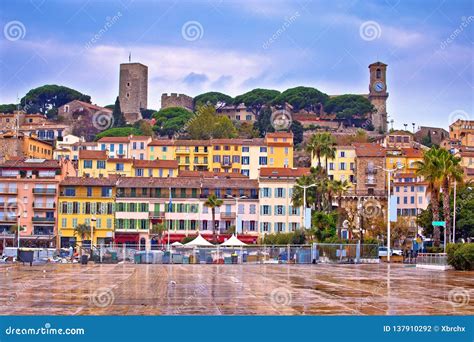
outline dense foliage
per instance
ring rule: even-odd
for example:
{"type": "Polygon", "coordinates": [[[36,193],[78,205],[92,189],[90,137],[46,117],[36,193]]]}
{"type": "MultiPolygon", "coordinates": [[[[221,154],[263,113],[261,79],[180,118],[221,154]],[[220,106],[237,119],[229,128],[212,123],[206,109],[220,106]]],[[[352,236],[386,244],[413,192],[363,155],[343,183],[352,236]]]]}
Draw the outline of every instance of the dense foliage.
{"type": "Polygon", "coordinates": [[[374,107],[366,97],[360,95],[346,94],[344,95],[336,96],[329,99],[326,103],[324,108],[327,113],[331,113],[336,114],[337,119],[351,119],[355,115],[362,116],[366,114],[374,111],[374,107]]]}
{"type": "Polygon", "coordinates": [[[126,122],[123,112],[121,111],[120,100],[119,102],[119,97],[117,97],[115,103],[112,114],[114,119],[113,124],[114,127],[121,127],[125,126],[126,122]]]}
{"type": "Polygon", "coordinates": [[[104,137],[125,137],[131,135],[142,135],[142,132],[138,129],[134,127],[114,127],[101,132],[100,133],[96,135],[96,140],[98,140],[104,137]]]}
{"type": "Polygon", "coordinates": [[[205,105],[199,107],[194,116],[188,123],[187,131],[191,139],[205,140],[212,139],[233,138],[237,136],[237,131],[231,120],[226,116],[217,115],[215,107],[211,105],[205,105]]]}
{"type": "Polygon", "coordinates": [[[461,244],[448,244],[447,249],[448,264],[452,266],[457,270],[462,270],[469,271],[474,270],[474,243],[465,243],[461,244]]]}
{"type": "Polygon", "coordinates": [[[271,103],[280,93],[279,91],[275,90],[257,88],[238,96],[234,100],[234,104],[237,105],[243,103],[256,115],[258,115],[263,107],[264,106],[271,103]]]}
{"type": "Polygon", "coordinates": [[[183,108],[177,107],[170,107],[161,110],[153,114],[153,118],[156,120],[155,125],[153,128],[154,131],[163,136],[167,136],[171,138],[174,134],[185,129],[187,123],[191,117],[192,117],[193,113],[183,108]]]}
{"type": "Polygon", "coordinates": [[[293,232],[287,233],[283,233],[269,234],[265,235],[263,240],[263,244],[274,245],[300,245],[306,243],[306,231],[300,229],[293,232]]]}
{"type": "Polygon", "coordinates": [[[199,106],[211,104],[212,105],[220,107],[226,105],[232,104],[234,99],[230,96],[219,92],[206,92],[208,93],[201,94],[195,97],[194,100],[194,104],[195,108],[199,107],[199,106]]]}
{"type": "Polygon", "coordinates": [[[317,113],[319,113],[321,109],[321,106],[325,104],[329,100],[329,96],[325,94],[314,88],[309,87],[299,86],[300,87],[291,88],[286,90],[280,94],[274,99],[272,103],[276,105],[284,105],[287,101],[293,108],[293,110],[298,111],[303,109],[317,113]]]}
{"type": "Polygon", "coordinates": [[[17,110],[17,105],[15,104],[1,104],[0,107],[0,113],[12,113],[17,110]]]}
{"type": "Polygon", "coordinates": [[[57,114],[57,109],[61,106],[73,100],[79,100],[84,102],[91,103],[91,97],[87,95],[83,94],[76,90],[64,86],[54,85],[45,85],[30,90],[20,101],[22,107],[29,113],[35,113],[39,112],[45,114],[51,118],[55,118],[57,114]]]}

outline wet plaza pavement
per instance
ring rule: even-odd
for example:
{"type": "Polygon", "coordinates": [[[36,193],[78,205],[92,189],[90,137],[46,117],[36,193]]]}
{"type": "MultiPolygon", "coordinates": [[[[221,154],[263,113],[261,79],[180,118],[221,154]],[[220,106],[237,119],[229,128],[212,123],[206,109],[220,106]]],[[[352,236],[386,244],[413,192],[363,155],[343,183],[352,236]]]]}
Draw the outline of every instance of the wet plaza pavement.
{"type": "Polygon", "coordinates": [[[379,264],[361,265],[142,265],[127,264],[105,265],[51,264],[33,267],[9,264],[0,266],[0,315],[185,315],[194,314],[217,315],[424,315],[474,315],[474,272],[440,271],[421,270],[411,266],[379,264]]]}

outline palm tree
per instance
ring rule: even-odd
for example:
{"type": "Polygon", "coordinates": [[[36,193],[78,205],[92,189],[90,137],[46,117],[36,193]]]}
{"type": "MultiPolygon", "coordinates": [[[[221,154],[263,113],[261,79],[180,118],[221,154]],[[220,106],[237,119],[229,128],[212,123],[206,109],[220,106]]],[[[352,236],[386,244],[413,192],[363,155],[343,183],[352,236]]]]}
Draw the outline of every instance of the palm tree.
{"type": "MultiPolygon", "coordinates": [[[[439,193],[441,181],[443,176],[442,172],[442,168],[440,165],[440,149],[434,147],[429,150],[424,152],[422,160],[414,163],[417,169],[416,174],[424,177],[424,178],[428,183],[428,190],[430,193],[430,202],[432,210],[433,221],[439,221],[439,193]]],[[[440,228],[436,225],[433,232],[434,245],[439,247],[440,241],[440,228]]]]}
{"type": "Polygon", "coordinates": [[[318,161],[318,166],[321,167],[321,157],[325,157],[326,161],[326,173],[327,171],[327,162],[328,158],[334,158],[335,154],[335,150],[334,146],[335,144],[335,140],[331,134],[327,132],[317,133],[312,136],[311,137],[306,147],[307,152],[311,153],[311,160],[316,156],[318,161]]]}
{"type": "Polygon", "coordinates": [[[20,226],[16,225],[11,225],[9,229],[10,233],[15,234],[14,246],[16,246],[18,244],[18,240],[21,228],[20,226]]]}
{"type": "Polygon", "coordinates": [[[217,237],[215,221],[215,208],[218,207],[222,206],[223,202],[221,199],[217,198],[215,194],[211,194],[203,205],[209,208],[211,208],[212,219],[213,235],[213,242],[217,244],[217,237]]]}
{"type": "Polygon", "coordinates": [[[463,178],[463,170],[460,164],[461,159],[454,156],[448,151],[445,149],[440,149],[439,159],[441,170],[442,177],[441,181],[441,185],[443,201],[443,212],[444,220],[446,224],[446,233],[448,237],[448,241],[452,240],[451,239],[451,220],[450,197],[450,186],[454,180],[461,182],[463,178]]]}
{"type": "Polygon", "coordinates": [[[156,223],[158,224],[153,224],[150,230],[150,238],[153,238],[155,235],[159,240],[161,244],[162,242],[162,240],[163,232],[167,231],[167,227],[165,223],[156,223]]]}
{"type": "Polygon", "coordinates": [[[351,187],[351,184],[346,180],[342,181],[340,180],[336,180],[334,181],[333,182],[333,190],[336,195],[338,206],[338,218],[337,225],[338,235],[340,238],[340,231],[342,224],[342,217],[343,213],[342,204],[342,198],[345,194],[351,187]]]}
{"type": "MultiPolygon", "coordinates": [[[[79,236],[81,240],[81,244],[82,244],[84,240],[88,237],[90,237],[91,229],[92,228],[88,225],[84,224],[78,224],[74,229],[74,234],[75,236],[79,236]]],[[[81,245],[80,251],[80,255],[82,256],[82,247],[81,245]]],[[[91,242],[91,248],[92,246],[92,240],[91,242]]]]}

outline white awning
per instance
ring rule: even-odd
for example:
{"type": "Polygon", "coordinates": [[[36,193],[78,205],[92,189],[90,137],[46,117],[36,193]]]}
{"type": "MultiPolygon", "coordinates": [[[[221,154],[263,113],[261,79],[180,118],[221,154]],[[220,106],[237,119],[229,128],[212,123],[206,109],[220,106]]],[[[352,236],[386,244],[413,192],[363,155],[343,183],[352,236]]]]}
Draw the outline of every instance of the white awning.
{"type": "Polygon", "coordinates": [[[177,242],[174,242],[170,245],[173,246],[182,246],[184,245],[180,242],[176,241],[177,242]]]}
{"type": "Polygon", "coordinates": [[[231,235],[233,236],[227,240],[220,245],[221,246],[246,246],[246,244],[238,239],[235,235],[231,235]]]}
{"type": "Polygon", "coordinates": [[[215,246],[209,242],[205,239],[199,234],[195,239],[185,244],[187,246],[215,246]]]}

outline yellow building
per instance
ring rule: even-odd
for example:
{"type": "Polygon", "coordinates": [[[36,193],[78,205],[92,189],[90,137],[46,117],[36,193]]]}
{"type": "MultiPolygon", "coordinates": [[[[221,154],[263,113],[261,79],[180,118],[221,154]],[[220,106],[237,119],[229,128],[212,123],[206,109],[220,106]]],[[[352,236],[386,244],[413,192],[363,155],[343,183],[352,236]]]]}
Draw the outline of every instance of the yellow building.
{"type": "Polygon", "coordinates": [[[174,151],[175,155],[174,159],[178,161],[179,166],[179,170],[205,171],[209,169],[209,164],[211,153],[211,144],[209,140],[176,140],[172,142],[174,147],[174,151]]]}
{"type": "Polygon", "coordinates": [[[265,144],[267,148],[268,158],[268,167],[273,167],[277,168],[282,167],[293,168],[293,134],[290,132],[276,132],[274,133],[267,133],[265,140],[265,144]]]}
{"type": "Polygon", "coordinates": [[[450,139],[460,141],[461,145],[473,147],[474,145],[474,120],[463,120],[459,119],[451,124],[449,130],[450,139]]]}
{"type": "Polygon", "coordinates": [[[62,248],[73,245],[77,242],[90,244],[91,236],[94,245],[107,244],[113,242],[114,230],[114,213],[115,191],[116,178],[67,177],[60,184],[60,192],[58,200],[58,229],[60,240],[60,245],[62,248]],[[91,228],[81,235],[76,229],[79,224],[84,224],[91,228]]]}
{"type": "Polygon", "coordinates": [[[175,148],[174,144],[172,140],[167,140],[161,139],[159,140],[155,140],[151,141],[148,145],[147,150],[148,159],[151,160],[159,159],[164,160],[173,160],[175,156],[175,148]]]}
{"type": "Polygon", "coordinates": [[[127,177],[175,177],[178,173],[178,162],[175,160],[146,160],[126,158],[109,158],[106,151],[80,151],[80,157],[78,165],[79,172],[79,176],[94,177],[105,177],[113,175],[119,175],[127,177]]]}
{"type": "Polygon", "coordinates": [[[423,151],[419,149],[411,148],[400,148],[398,149],[387,149],[386,160],[386,169],[392,169],[397,168],[399,165],[404,167],[401,172],[406,173],[416,173],[417,168],[415,162],[423,160],[423,151]]]}
{"type": "MultiPolygon", "coordinates": [[[[329,178],[334,180],[343,181],[345,180],[351,183],[355,182],[354,170],[355,166],[355,160],[356,156],[355,152],[355,148],[352,146],[340,145],[342,146],[335,146],[335,157],[328,160],[327,165],[329,178]]],[[[312,167],[316,167],[318,163],[316,155],[311,162],[312,167]]],[[[326,162],[325,158],[321,158],[321,162],[325,168],[326,166],[326,162]]]]}
{"type": "Polygon", "coordinates": [[[32,158],[39,159],[53,159],[53,146],[45,141],[40,140],[33,136],[29,136],[22,133],[16,135],[12,133],[7,133],[0,136],[0,158],[9,159],[16,157],[32,158]]]}

